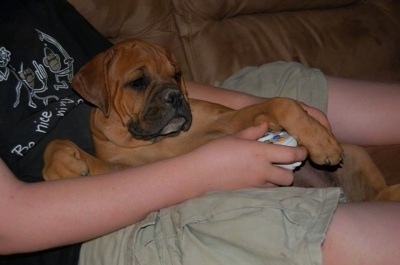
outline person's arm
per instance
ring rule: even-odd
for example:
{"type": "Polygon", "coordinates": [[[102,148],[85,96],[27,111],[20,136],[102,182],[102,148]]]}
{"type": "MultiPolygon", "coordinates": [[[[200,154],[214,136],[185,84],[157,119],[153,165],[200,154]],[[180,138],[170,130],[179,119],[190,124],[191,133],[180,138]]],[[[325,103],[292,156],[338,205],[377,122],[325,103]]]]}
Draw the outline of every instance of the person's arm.
{"type": "Polygon", "coordinates": [[[155,163],[110,174],[91,177],[85,177],[28,184],[19,182],[0,159],[0,254],[34,251],[84,241],[100,236],[124,227],[144,218],[149,212],[173,205],[213,190],[229,190],[250,187],[268,187],[276,185],[290,185],[293,180],[293,172],[272,165],[271,163],[291,163],[304,160],[307,154],[304,148],[281,147],[265,144],[255,141],[267,129],[266,124],[251,128],[240,133],[215,140],[187,154],[155,163]]]}
{"type": "MultiPolygon", "coordinates": [[[[197,83],[190,81],[185,82],[189,93],[189,97],[203,100],[224,105],[234,109],[239,109],[250,105],[259,103],[263,101],[268,100],[267,98],[262,98],[248,94],[226,89],[197,83]]],[[[330,129],[331,127],[326,115],[321,111],[315,108],[309,106],[301,102],[299,102],[302,106],[308,113],[310,115],[320,122],[321,124],[330,129]]]]}

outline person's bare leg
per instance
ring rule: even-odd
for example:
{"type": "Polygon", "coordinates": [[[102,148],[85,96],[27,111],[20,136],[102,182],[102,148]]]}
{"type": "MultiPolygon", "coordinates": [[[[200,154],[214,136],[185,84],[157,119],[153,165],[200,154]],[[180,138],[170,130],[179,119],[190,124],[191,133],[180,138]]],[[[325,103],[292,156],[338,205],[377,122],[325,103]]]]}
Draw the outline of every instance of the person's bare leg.
{"type": "Polygon", "coordinates": [[[327,233],[325,240],[322,246],[324,265],[356,265],[360,264],[367,265],[372,264],[387,265],[397,264],[400,260],[400,203],[396,202],[369,202],[365,203],[349,203],[339,204],[327,233]]]}
{"type": "Polygon", "coordinates": [[[327,115],[332,127],[334,133],[339,139],[342,142],[364,145],[400,144],[400,84],[390,84],[374,82],[327,77],[328,88],[329,94],[327,115]]]}

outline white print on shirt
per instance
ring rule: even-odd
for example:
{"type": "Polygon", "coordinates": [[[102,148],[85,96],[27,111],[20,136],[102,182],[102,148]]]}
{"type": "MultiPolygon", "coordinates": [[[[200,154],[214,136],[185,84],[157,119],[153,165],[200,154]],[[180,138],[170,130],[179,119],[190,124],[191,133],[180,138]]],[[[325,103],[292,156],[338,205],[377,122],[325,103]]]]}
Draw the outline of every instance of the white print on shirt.
{"type": "Polygon", "coordinates": [[[44,50],[45,57],[42,62],[49,68],[52,73],[55,73],[56,81],[61,84],[57,84],[53,87],[57,90],[61,89],[68,89],[68,84],[64,81],[60,79],[63,77],[67,77],[68,82],[71,82],[73,75],[73,63],[74,61],[60,44],[55,39],[48,35],[38,30],[35,30],[38,32],[40,40],[54,45],[63,57],[63,61],[66,66],[64,69],[61,69],[62,65],[61,64],[61,59],[59,55],[55,53],[49,48],[46,47],[44,50]]]}
{"type": "MultiPolygon", "coordinates": [[[[72,107],[83,103],[83,99],[72,99],[67,97],[57,101],[57,105],[54,110],[44,110],[39,114],[37,119],[32,122],[35,124],[35,133],[39,134],[46,135],[51,128],[52,119],[57,119],[57,117],[63,117],[67,111],[69,111],[72,107]]],[[[11,153],[21,157],[25,155],[25,153],[35,146],[35,141],[29,140],[27,144],[18,144],[11,148],[11,153]]]]}
{"type": "Polygon", "coordinates": [[[56,109],[57,111],[55,115],[58,117],[63,117],[68,110],[71,109],[67,106],[71,104],[77,105],[84,102],[83,99],[78,99],[76,102],[72,99],[68,98],[64,98],[59,101],[59,107],[56,109]]]}
{"type": "Polygon", "coordinates": [[[36,119],[34,122],[36,125],[36,132],[45,134],[47,133],[50,126],[51,119],[55,116],[59,117],[63,117],[66,112],[72,108],[67,105],[77,105],[83,102],[82,98],[76,101],[72,99],[68,98],[64,98],[56,102],[58,103],[58,105],[55,109],[55,111],[50,110],[46,110],[42,112],[41,112],[40,116],[37,121],[36,119]]]}
{"type": "Polygon", "coordinates": [[[14,147],[11,151],[12,154],[15,154],[21,157],[24,156],[25,153],[34,146],[35,146],[35,143],[33,142],[29,142],[28,144],[24,145],[18,145],[14,147]]]}
{"type": "Polygon", "coordinates": [[[10,72],[14,75],[16,82],[15,88],[16,94],[16,98],[13,105],[15,109],[21,103],[21,97],[27,95],[28,99],[28,107],[33,108],[37,108],[37,104],[41,103],[48,106],[49,100],[58,100],[60,99],[49,90],[48,84],[49,76],[54,77],[54,84],[52,87],[57,91],[61,89],[68,89],[73,76],[73,63],[74,61],[60,44],[52,37],[38,30],[36,30],[39,40],[44,44],[42,62],[38,62],[34,60],[29,64],[22,62],[20,64],[17,68],[9,64],[12,54],[4,47],[0,47],[0,81],[8,81],[10,72]]]}
{"type": "Polygon", "coordinates": [[[37,124],[36,128],[36,132],[42,133],[46,134],[47,132],[46,130],[49,128],[51,119],[53,115],[52,111],[43,111],[41,114],[41,115],[38,120],[33,122],[37,124]]]}
{"type": "Polygon", "coordinates": [[[4,80],[5,81],[7,80],[10,72],[8,68],[7,69],[7,65],[10,60],[11,53],[3,47],[1,47],[0,50],[0,82],[4,80]]]}
{"type": "MultiPolygon", "coordinates": [[[[29,108],[35,110],[34,114],[26,124],[26,137],[22,137],[14,142],[8,147],[9,152],[16,157],[22,157],[45,137],[46,134],[56,126],[58,120],[75,107],[84,101],[76,95],[66,96],[60,91],[69,89],[74,73],[74,61],[57,40],[37,29],[38,43],[42,50],[39,50],[39,56],[35,55],[31,61],[19,61],[12,57],[14,54],[5,47],[0,47],[0,82],[7,82],[7,88],[15,91],[15,99],[13,103],[13,108],[29,108]]],[[[67,95],[71,94],[66,91],[67,95]]]]}

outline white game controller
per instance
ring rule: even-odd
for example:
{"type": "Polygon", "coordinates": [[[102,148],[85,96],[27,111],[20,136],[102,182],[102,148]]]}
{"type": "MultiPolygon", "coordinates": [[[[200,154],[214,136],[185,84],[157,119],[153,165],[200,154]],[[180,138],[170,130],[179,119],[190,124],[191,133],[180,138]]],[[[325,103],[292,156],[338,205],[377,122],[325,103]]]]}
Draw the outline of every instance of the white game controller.
{"type": "MultiPolygon", "coordinates": [[[[279,132],[275,132],[267,131],[262,137],[258,139],[258,141],[268,143],[290,146],[294,147],[297,146],[297,141],[285,131],[283,130],[279,132]]],[[[296,162],[292,164],[276,164],[281,167],[292,170],[296,169],[296,168],[302,164],[302,162],[296,162]]]]}

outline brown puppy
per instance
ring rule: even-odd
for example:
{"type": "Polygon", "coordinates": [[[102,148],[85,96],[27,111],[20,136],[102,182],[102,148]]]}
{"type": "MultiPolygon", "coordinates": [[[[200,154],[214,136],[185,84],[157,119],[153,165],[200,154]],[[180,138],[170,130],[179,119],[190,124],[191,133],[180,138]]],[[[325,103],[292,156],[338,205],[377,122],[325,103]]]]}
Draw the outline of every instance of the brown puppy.
{"type": "Polygon", "coordinates": [[[131,166],[136,166],[185,153],[215,138],[234,133],[259,123],[266,121],[271,129],[277,131],[283,128],[297,140],[299,144],[307,148],[311,160],[318,164],[327,165],[334,165],[341,162],[343,150],[330,131],[306,113],[296,101],[285,98],[273,98],[262,103],[238,110],[234,110],[217,104],[188,98],[179,67],[174,57],[163,48],[138,40],[130,40],[118,44],[97,56],[89,62],[78,72],[73,81],[72,86],[82,97],[96,106],[91,113],[90,124],[97,157],[90,156],[69,141],[59,140],[50,143],[45,152],[45,165],[43,174],[46,179],[64,178],[80,175],[94,175],[131,166]]]}

